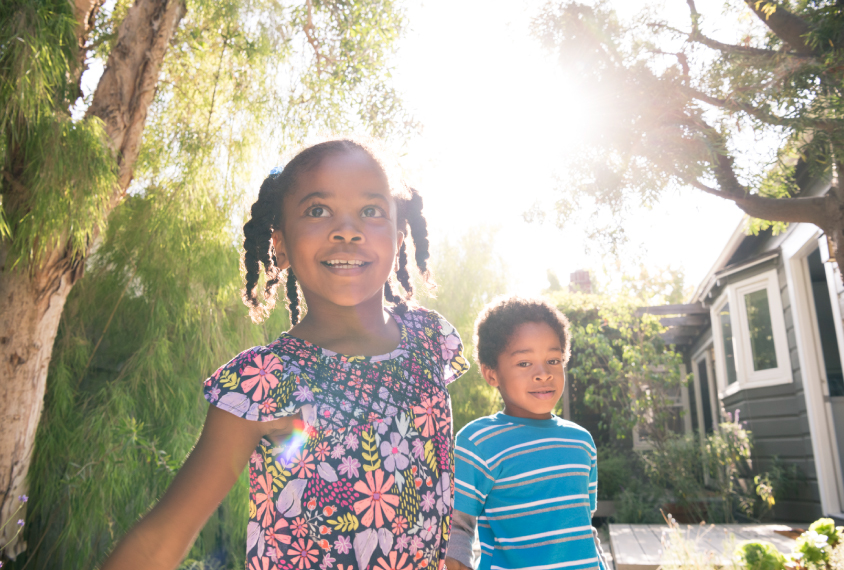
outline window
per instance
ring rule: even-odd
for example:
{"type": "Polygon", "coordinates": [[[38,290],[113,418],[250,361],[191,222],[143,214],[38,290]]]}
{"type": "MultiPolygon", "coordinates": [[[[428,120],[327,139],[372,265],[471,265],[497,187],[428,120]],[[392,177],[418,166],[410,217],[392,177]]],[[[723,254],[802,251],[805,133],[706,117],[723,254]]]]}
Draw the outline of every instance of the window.
{"type": "Polygon", "coordinates": [[[715,341],[716,365],[719,391],[723,396],[741,389],[788,383],[792,381],[783,313],[777,276],[775,269],[748,279],[727,285],[722,295],[711,308],[715,341]]]}
{"type": "Polygon", "coordinates": [[[735,363],[735,357],[729,302],[726,302],[718,312],[718,325],[720,329],[722,339],[726,369],[727,384],[731,385],[737,381],[737,377],[735,363]]]}
{"type": "MultiPolygon", "coordinates": [[[[684,385],[667,388],[663,395],[666,399],[666,405],[664,420],[665,424],[659,427],[664,431],[683,434],[691,430],[691,422],[687,421],[690,411],[688,388],[684,385]]],[[[637,451],[653,450],[652,434],[656,426],[654,424],[655,418],[652,410],[645,410],[640,414],[641,420],[633,427],[633,449],[637,451]]],[[[650,388],[646,385],[639,388],[649,394],[650,388]]]]}

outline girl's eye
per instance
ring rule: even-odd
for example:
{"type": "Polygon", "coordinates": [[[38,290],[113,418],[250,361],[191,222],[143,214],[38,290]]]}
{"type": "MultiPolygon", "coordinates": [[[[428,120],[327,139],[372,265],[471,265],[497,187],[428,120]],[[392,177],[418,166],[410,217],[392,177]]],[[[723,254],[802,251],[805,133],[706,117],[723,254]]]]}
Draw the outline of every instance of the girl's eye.
{"type": "Polygon", "coordinates": [[[329,212],[327,208],[320,206],[313,206],[306,211],[306,216],[319,218],[320,217],[329,217],[329,212]]]}
{"type": "Polygon", "coordinates": [[[373,218],[385,217],[381,209],[373,206],[369,206],[364,208],[361,212],[362,217],[375,217],[373,218]]]}

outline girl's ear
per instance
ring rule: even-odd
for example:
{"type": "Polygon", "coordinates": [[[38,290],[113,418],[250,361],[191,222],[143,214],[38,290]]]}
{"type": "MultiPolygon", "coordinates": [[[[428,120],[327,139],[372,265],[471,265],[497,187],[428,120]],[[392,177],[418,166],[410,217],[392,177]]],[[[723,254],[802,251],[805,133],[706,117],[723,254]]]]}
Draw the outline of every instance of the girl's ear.
{"type": "Polygon", "coordinates": [[[290,265],[285,246],[283,234],[282,234],[281,230],[275,230],[272,234],[271,239],[276,257],[276,263],[277,269],[282,270],[287,269],[290,265]]]}
{"type": "Polygon", "coordinates": [[[489,386],[497,388],[499,386],[499,382],[497,376],[496,370],[481,363],[480,367],[481,373],[484,379],[489,386]]]}
{"type": "Polygon", "coordinates": [[[397,238],[396,251],[398,252],[401,248],[402,245],[405,238],[405,233],[399,230],[400,231],[397,231],[397,238]]]}

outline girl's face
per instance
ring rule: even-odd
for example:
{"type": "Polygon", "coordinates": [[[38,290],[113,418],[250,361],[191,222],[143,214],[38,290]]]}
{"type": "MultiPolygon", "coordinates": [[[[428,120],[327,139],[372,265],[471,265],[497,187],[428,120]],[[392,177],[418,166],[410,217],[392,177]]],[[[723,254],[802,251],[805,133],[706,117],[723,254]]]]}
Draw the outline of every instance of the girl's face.
{"type": "Polygon", "coordinates": [[[396,207],[385,175],[365,152],[354,151],[325,156],[317,167],[298,176],[295,185],[284,197],[283,229],[272,234],[278,265],[282,269],[292,266],[309,306],[324,302],[340,307],[352,307],[382,295],[384,285],[393,269],[397,252],[405,236],[397,230],[396,207]]]}

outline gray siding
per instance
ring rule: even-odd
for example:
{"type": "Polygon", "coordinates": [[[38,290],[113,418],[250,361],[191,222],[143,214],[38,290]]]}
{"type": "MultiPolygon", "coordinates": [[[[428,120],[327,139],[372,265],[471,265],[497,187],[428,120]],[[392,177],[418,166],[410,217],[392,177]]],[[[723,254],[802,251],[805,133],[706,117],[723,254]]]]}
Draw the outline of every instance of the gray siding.
{"type": "Polygon", "coordinates": [[[814,520],[824,515],[821,506],[801,373],[799,363],[792,313],[783,265],[780,261],[777,270],[786,326],[793,378],[792,384],[742,390],[723,399],[724,409],[734,414],[738,409],[741,421],[747,421],[747,428],[752,432],[754,441],[754,471],[763,472],[770,468],[776,456],[784,463],[796,465],[805,478],[794,492],[778,501],[773,514],[778,520],[801,522],[814,520]]]}

